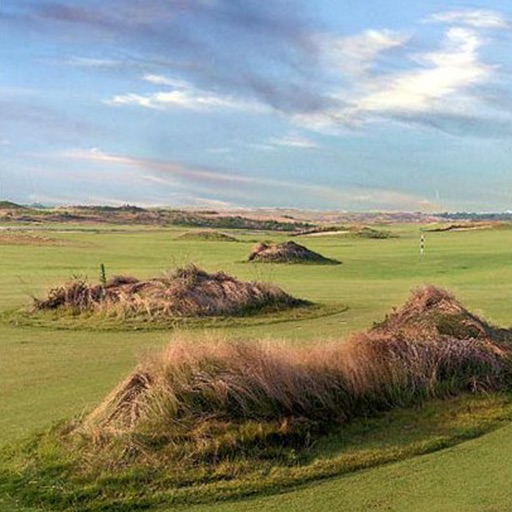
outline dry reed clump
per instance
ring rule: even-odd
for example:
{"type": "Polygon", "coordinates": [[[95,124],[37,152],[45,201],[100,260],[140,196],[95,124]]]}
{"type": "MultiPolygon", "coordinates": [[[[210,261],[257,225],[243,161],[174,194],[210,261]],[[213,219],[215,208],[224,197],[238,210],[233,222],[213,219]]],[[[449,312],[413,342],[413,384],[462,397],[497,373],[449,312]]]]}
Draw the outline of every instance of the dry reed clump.
{"type": "Polygon", "coordinates": [[[248,260],[258,262],[285,263],[305,263],[328,264],[341,264],[337,260],[327,258],[303,246],[292,241],[288,241],[280,244],[270,243],[266,243],[260,242],[254,246],[249,256],[248,260]]]}
{"type": "Polygon", "coordinates": [[[446,335],[460,339],[472,338],[485,339],[492,336],[498,330],[467,310],[448,292],[430,285],[426,285],[416,290],[402,308],[394,311],[386,317],[384,321],[375,325],[373,329],[374,333],[399,334],[409,337],[436,337],[440,335],[446,335]]]}
{"type": "Polygon", "coordinates": [[[277,287],[270,284],[240,281],[221,272],[209,274],[192,265],[169,275],[144,281],[132,277],[118,276],[107,282],[105,286],[88,284],[84,279],[76,278],[63,286],[52,289],[45,300],[35,299],[34,306],[36,310],[67,310],[75,314],[86,313],[99,313],[121,318],[142,316],[152,319],[161,319],[179,317],[225,316],[240,315],[265,310],[278,310],[305,304],[306,303],[289,295],[277,287]]]}
{"type": "MultiPolygon", "coordinates": [[[[208,341],[188,343],[176,339],[161,355],[140,365],[83,423],[85,430],[119,434],[158,436],[164,434],[170,438],[185,427],[191,432],[210,422],[221,422],[238,425],[248,421],[277,422],[282,425],[308,424],[321,431],[354,417],[397,406],[408,405],[428,397],[440,397],[470,391],[510,389],[512,382],[511,347],[500,346],[487,336],[461,338],[428,330],[407,333],[399,328],[398,320],[395,316],[393,327],[379,327],[354,337],[345,343],[303,348],[255,343],[208,341]]],[[[429,288],[427,295],[450,310],[448,297],[446,293],[429,288]]],[[[425,305],[425,293],[420,292],[407,303],[413,307],[425,305]]],[[[400,312],[406,318],[407,306],[400,312]]]]}

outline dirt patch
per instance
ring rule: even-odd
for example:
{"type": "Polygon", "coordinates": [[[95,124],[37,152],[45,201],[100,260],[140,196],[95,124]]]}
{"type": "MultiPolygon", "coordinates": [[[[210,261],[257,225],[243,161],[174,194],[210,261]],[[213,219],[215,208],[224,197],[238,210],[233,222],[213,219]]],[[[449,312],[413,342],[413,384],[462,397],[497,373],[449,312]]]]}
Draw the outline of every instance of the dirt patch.
{"type": "Polygon", "coordinates": [[[247,261],[277,263],[302,263],[325,264],[341,264],[338,260],[327,258],[303,246],[292,241],[277,244],[271,243],[259,243],[254,246],[247,261]]]}

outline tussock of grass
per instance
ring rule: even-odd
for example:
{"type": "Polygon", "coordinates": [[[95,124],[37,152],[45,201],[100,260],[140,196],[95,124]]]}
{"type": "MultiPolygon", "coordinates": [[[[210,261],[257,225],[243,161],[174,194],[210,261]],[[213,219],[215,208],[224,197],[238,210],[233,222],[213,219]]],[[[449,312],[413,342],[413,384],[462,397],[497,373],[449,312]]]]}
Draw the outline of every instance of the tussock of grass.
{"type": "Polygon", "coordinates": [[[144,281],[132,277],[118,276],[103,285],[91,285],[84,279],[76,278],[64,285],[51,289],[46,299],[34,299],[34,310],[39,311],[55,310],[76,315],[82,314],[122,318],[138,318],[153,320],[160,320],[170,318],[248,315],[264,311],[277,311],[306,304],[306,302],[289,295],[276,286],[270,284],[240,281],[221,272],[209,274],[193,266],[178,270],[172,274],[144,281]]]}
{"type": "Polygon", "coordinates": [[[385,321],[375,324],[372,330],[374,335],[399,335],[411,338],[416,338],[420,336],[424,338],[437,338],[441,336],[448,336],[458,339],[470,339],[474,338],[482,340],[491,339],[496,342],[505,341],[512,341],[511,330],[501,329],[489,324],[484,320],[468,311],[450,292],[426,284],[415,291],[403,307],[386,316],[385,321]]]}
{"type": "MultiPolygon", "coordinates": [[[[410,318],[411,310],[407,306],[389,321],[344,343],[304,348],[253,343],[214,341],[188,343],[175,340],[166,351],[137,368],[84,423],[112,432],[142,432],[151,433],[168,431],[170,425],[201,422],[206,419],[234,422],[246,420],[308,422],[321,430],[327,429],[331,424],[392,407],[408,405],[429,397],[444,397],[467,391],[490,391],[508,389],[512,376],[510,348],[496,343],[487,335],[462,337],[436,332],[437,326],[425,323],[414,331],[413,327],[406,328],[395,317],[410,318]]],[[[410,302],[414,304],[436,293],[434,288],[418,293],[410,302]]],[[[464,323],[456,334],[472,331],[464,323]]]]}
{"type": "Polygon", "coordinates": [[[327,258],[303,246],[292,241],[281,243],[268,243],[260,242],[254,246],[247,260],[257,262],[284,263],[302,263],[325,264],[340,264],[341,262],[333,259],[327,258]]]}

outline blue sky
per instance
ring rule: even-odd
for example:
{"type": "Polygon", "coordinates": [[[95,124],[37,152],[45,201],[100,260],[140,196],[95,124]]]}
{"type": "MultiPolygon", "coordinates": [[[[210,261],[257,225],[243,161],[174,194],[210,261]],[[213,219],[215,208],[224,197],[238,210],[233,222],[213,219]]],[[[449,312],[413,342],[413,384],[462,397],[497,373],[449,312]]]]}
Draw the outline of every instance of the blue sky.
{"type": "Polygon", "coordinates": [[[463,1],[320,0],[313,2],[294,0],[118,0],[31,0],[4,0],[0,5],[0,197],[24,203],[67,204],[87,203],[225,207],[275,206],[319,209],[436,211],[447,210],[496,211],[512,210],[512,5],[509,0],[463,1]]]}

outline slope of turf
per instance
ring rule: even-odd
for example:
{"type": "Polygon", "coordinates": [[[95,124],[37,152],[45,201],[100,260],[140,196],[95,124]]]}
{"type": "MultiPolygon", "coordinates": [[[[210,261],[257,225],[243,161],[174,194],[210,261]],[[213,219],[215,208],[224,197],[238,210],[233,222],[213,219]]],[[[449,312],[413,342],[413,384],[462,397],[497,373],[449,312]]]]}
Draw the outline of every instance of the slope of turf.
{"type": "Polygon", "coordinates": [[[468,441],[448,449],[377,468],[366,470],[305,486],[294,491],[266,497],[259,497],[237,502],[219,503],[214,506],[202,505],[185,508],[161,508],[160,512],[169,512],[176,510],[186,510],[190,512],[239,512],[279,511],[294,512],[330,512],[334,511],[359,512],[373,511],[378,512],[430,512],[434,510],[441,512],[509,512],[511,500],[510,483],[512,479],[512,466],[509,461],[512,450],[512,423],[478,439],[468,441]]]}

